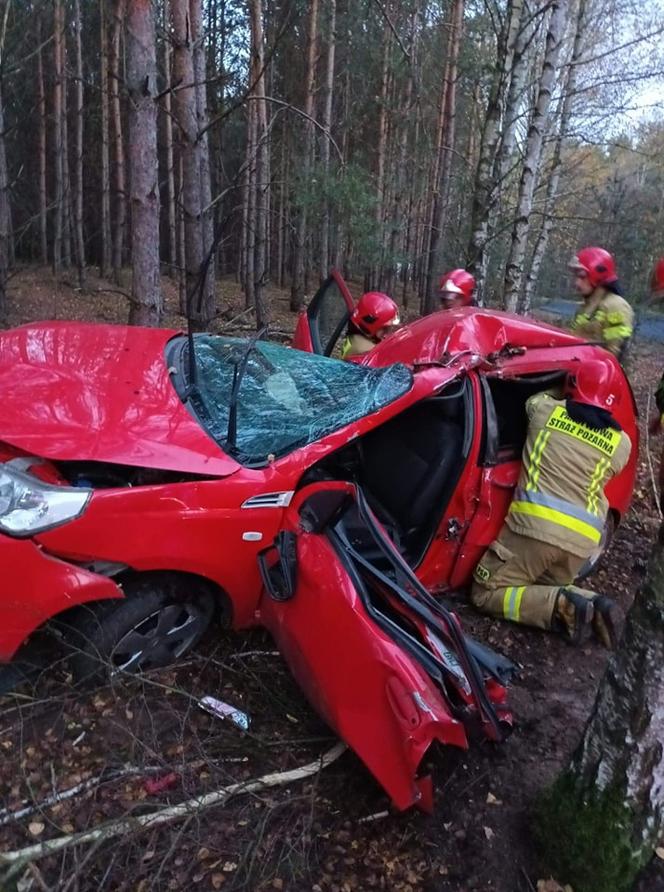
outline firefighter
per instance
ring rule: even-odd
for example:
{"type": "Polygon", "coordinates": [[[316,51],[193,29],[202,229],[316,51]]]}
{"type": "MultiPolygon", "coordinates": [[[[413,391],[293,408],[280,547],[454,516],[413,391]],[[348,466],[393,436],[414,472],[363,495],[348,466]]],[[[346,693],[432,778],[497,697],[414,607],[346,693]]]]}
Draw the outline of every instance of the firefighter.
{"type": "Polygon", "coordinates": [[[573,333],[589,341],[599,342],[620,359],[624,357],[627,345],[633,332],[634,313],[629,303],[622,297],[613,256],[601,247],[588,247],[579,251],[571,260],[569,266],[574,275],[575,289],[583,300],[583,307],[575,314],[571,326],[573,333]]]}
{"type": "MultiPolygon", "coordinates": [[[[649,420],[650,433],[654,435],[661,434],[664,429],[664,372],[655,393],[656,410],[649,420]]],[[[656,262],[652,275],[650,291],[650,297],[652,301],[664,299],[664,256],[656,262]]],[[[659,483],[660,487],[660,505],[664,505],[664,450],[660,459],[659,483]]]]}
{"type": "Polygon", "coordinates": [[[464,269],[458,268],[447,273],[440,278],[438,292],[442,309],[450,309],[474,305],[473,294],[475,287],[475,278],[464,269]]]}
{"type": "Polygon", "coordinates": [[[347,334],[342,345],[341,358],[346,359],[362,355],[371,349],[398,326],[400,322],[398,307],[388,295],[381,292],[367,292],[361,296],[350,317],[347,334]]]}
{"type": "Polygon", "coordinates": [[[580,569],[600,543],[608,509],[604,488],[609,479],[626,467],[631,449],[631,442],[611,413],[618,406],[619,393],[613,385],[613,369],[610,361],[592,360],[580,363],[578,370],[567,375],[564,400],[557,399],[548,392],[536,393],[525,402],[529,423],[520,477],[505,522],[496,540],[491,544],[475,569],[470,601],[486,614],[545,629],[559,629],[571,643],[578,643],[589,625],[607,648],[615,646],[615,604],[610,598],[572,585],[580,569]]]}

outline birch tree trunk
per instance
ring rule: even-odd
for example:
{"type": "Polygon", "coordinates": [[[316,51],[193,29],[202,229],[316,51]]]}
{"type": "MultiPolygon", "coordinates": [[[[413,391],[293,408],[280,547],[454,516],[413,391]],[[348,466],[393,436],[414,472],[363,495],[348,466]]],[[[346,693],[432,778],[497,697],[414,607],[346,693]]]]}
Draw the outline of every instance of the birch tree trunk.
{"type": "Polygon", "coordinates": [[[113,125],[115,187],[115,225],[113,239],[113,270],[115,282],[119,285],[123,258],[126,220],[126,185],[124,144],[120,96],[120,42],[124,21],[127,0],[115,0],[110,58],[111,100],[111,112],[113,125]]]}
{"type": "Polygon", "coordinates": [[[438,300],[433,287],[435,270],[441,271],[442,261],[440,246],[441,237],[446,224],[450,189],[451,167],[455,137],[457,68],[463,22],[464,0],[455,0],[449,30],[441,108],[442,112],[438,170],[439,176],[434,188],[434,198],[432,212],[430,242],[424,299],[422,303],[423,314],[431,313],[436,307],[438,300]]]}
{"type": "Polygon", "coordinates": [[[74,7],[74,20],[76,67],[76,79],[75,102],[76,113],[75,152],[76,188],[74,209],[76,253],[78,273],[78,283],[80,288],[84,288],[86,263],[83,224],[83,112],[84,108],[83,69],[81,34],[81,15],[80,0],[75,0],[74,7]]]}
{"type": "Polygon", "coordinates": [[[207,130],[208,122],[208,108],[206,74],[206,61],[203,23],[202,0],[189,0],[192,32],[194,73],[196,85],[197,145],[199,160],[201,223],[203,247],[204,278],[202,299],[203,307],[202,315],[205,320],[212,320],[216,312],[215,277],[215,259],[213,251],[214,231],[214,220],[212,204],[212,188],[209,143],[207,130]]]}
{"type": "Polygon", "coordinates": [[[37,89],[39,117],[38,132],[39,172],[39,209],[41,261],[43,265],[48,265],[47,194],[47,152],[46,129],[46,97],[44,81],[42,40],[42,18],[40,14],[37,19],[37,89]]]}
{"type": "Polygon", "coordinates": [[[109,276],[111,268],[111,252],[112,246],[110,200],[110,152],[108,62],[108,36],[106,2],[102,0],[100,4],[100,82],[101,132],[101,251],[100,276],[105,277],[109,276]]]}
{"type": "MultiPolygon", "coordinates": [[[[310,0],[307,47],[307,58],[305,100],[305,112],[308,117],[304,124],[304,146],[302,166],[303,171],[301,189],[307,183],[313,160],[314,144],[313,126],[309,119],[313,117],[315,90],[315,78],[317,45],[318,0],[310,0]]],[[[294,242],[293,261],[293,277],[291,289],[290,310],[299,311],[304,304],[305,280],[305,244],[307,228],[307,215],[305,205],[300,205],[298,212],[294,242]]]]}
{"type": "MultiPolygon", "coordinates": [[[[166,91],[164,98],[164,118],[167,188],[168,232],[169,240],[169,276],[174,277],[178,266],[177,245],[177,229],[175,179],[175,162],[173,144],[172,95],[170,90],[166,91]]],[[[164,54],[165,74],[167,86],[172,85],[172,47],[169,34],[169,28],[168,24],[170,20],[169,3],[173,0],[164,0],[163,12],[166,35],[164,54]]]]}
{"type": "Polygon", "coordinates": [[[262,0],[251,0],[250,5],[251,31],[252,72],[251,76],[254,87],[253,94],[256,98],[253,116],[253,136],[255,143],[255,157],[250,189],[253,193],[253,200],[250,206],[249,225],[254,234],[253,243],[253,299],[256,312],[256,325],[258,330],[269,322],[268,306],[265,299],[264,288],[267,270],[267,207],[266,200],[268,185],[268,139],[265,94],[265,84],[262,17],[263,19],[262,0]]]}
{"type": "Polygon", "coordinates": [[[187,315],[191,324],[200,330],[204,330],[210,325],[209,305],[202,298],[204,294],[203,268],[204,252],[203,231],[201,217],[200,158],[198,138],[198,113],[195,80],[190,10],[188,2],[172,2],[170,9],[173,43],[174,43],[173,68],[174,79],[180,85],[174,96],[173,109],[179,132],[178,138],[182,169],[181,203],[184,216],[185,238],[185,267],[187,302],[188,306],[187,315]]]}
{"type": "Polygon", "coordinates": [[[498,189],[503,193],[505,180],[509,174],[513,159],[518,120],[523,114],[523,104],[530,58],[532,54],[535,31],[539,26],[546,7],[544,4],[537,13],[532,12],[528,4],[524,4],[515,41],[511,75],[507,92],[503,117],[503,131],[500,143],[497,167],[498,189]]]}
{"type": "Polygon", "coordinates": [[[547,127],[559,53],[565,26],[568,8],[567,0],[554,0],[546,40],[546,47],[538,87],[537,98],[529,129],[519,189],[517,207],[505,277],[504,305],[511,313],[517,309],[520,294],[534,192],[539,172],[544,135],[547,127]]]}
{"type": "Polygon", "coordinates": [[[517,37],[525,0],[509,0],[508,7],[497,43],[497,59],[492,79],[483,126],[473,193],[471,216],[471,235],[468,250],[469,268],[476,278],[476,293],[478,304],[483,305],[487,268],[487,248],[492,230],[498,187],[495,171],[495,165],[500,136],[501,109],[505,93],[509,88],[517,37]]]}
{"type": "Polygon", "coordinates": [[[129,322],[136,325],[159,325],[162,307],[160,279],[158,155],[157,157],[157,75],[154,13],[152,0],[129,0],[126,19],[127,83],[129,102],[128,123],[131,215],[132,225],[131,251],[132,269],[132,300],[129,322]]]}
{"type": "Polygon", "coordinates": [[[571,883],[577,892],[628,892],[642,866],[650,859],[664,832],[664,526],[652,555],[648,576],[628,615],[623,636],[599,686],[596,702],[581,742],[569,765],[541,801],[537,832],[547,861],[560,881],[571,883]]]}
{"type": "Polygon", "coordinates": [[[60,272],[62,265],[62,249],[64,209],[63,204],[63,157],[62,134],[62,101],[63,79],[63,61],[61,47],[64,36],[64,18],[62,0],[55,0],[54,4],[53,25],[53,52],[54,74],[53,97],[54,173],[54,227],[53,250],[53,271],[56,275],[60,272]]]}
{"type": "Polygon", "coordinates": [[[577,11],[573,46],[571,58],[567,68],[564,80],[561,111],[559,117],[558,131],[555,143],[542,216],[542,224],[539,231],[524,289],[523,299],[517,308],[520,313],[528,313],[531,307],[533,292],[539,273],[553,223],[553,210],[557,196],[562,164],[562,148],[574,104],[576,81],[579,61],[583,52],[586,0],[579,0],[577,11]]]}
{"type": "MultiPolygon", "coordinates": [[[[330,134],[332,123],[333,91],[336,44],[336,0],[328,0],[327,5],[328,17],[327,49],[324,84],[324,98],[321,122],[326,134],[330,134]]],[[[323,212],[321,228],[321,245],[319,275],[322,282],[327,277],[330,267],[330,206],[327,202],[323,212]]],[[[330,163],[330,146],[329,139],[324,134],[321,145],[321,165],[323,170],[327,188],[329,189],[330,163]]]]}

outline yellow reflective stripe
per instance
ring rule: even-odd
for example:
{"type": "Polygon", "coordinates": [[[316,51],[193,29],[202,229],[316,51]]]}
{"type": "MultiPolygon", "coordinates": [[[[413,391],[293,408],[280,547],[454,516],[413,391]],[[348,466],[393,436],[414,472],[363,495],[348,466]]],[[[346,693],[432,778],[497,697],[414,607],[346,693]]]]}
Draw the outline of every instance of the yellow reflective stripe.
{"type": "Polygon", "coordinates": [[[631,326],[625,325],[616,325],[603,329],[603,340],[612,340],[620,338],[626,338],[631,336],[633,330],[631,326]]]}
{"type": "Polygon", "coordinates": [[[598,503],[601,485],[605,475],[609,467],[609,460],[605,458],[601,458],[598,462],[591,478],[588,491],[587,510],[592,513],[598,514],[598,503]]]}
{"type": "Polygon", "coordinates": [[[589,539],[595,544],[599,543],[601,538],[601,532],[585,522],[555,509],[532,503],[515,501],[511,503],[509,511],[542,519],[563,527],[589,539]]]}
{"type": "Polygon", "coordinates": [[[528,478],[525,489],[532,490],[536,489],[540,474],[540,463],[543,451],[550,436],[550,432],[544,428],[539,432],[534,445],[528,470],[528,478]]]}
{"type": "Polygon", "coordinates": [[[571,436],[598,449],[606,455],[611,456],[615,453],[621,441],[621,433],[611,428],[606,428],[602,430],[596,430],[575,422],[571,418],[564,407],[558,405],[549,416],[546,427],[571,436]]]}
{"type": "Polygon", "coordinates": [[[520,613],[521,603],[526,586],[522,586],[517,589],[515,606],[514,610],[515,614],[514,619],[516,622],[520,622],[520,613]]]}
{"type": "Polygon", "coordinates": [[[605,317],[607,322],[611,324],[619,324],[626,323],[626,319],[623,313],[619,311],[614,312],[609,312],[605,313],[605,317]]]}
{"type": "Polygon", "coordinates": [[[347,355],[351,349],[351,341],[349,336],[347,336],[342,343],[341,352],[341,359],[345,359],[347,355]]]}
{"type": "Polygon", "coordinates": [[[526,586],[510,587],[506,589],[503,598],[503,615],[505,619],[511,620],[516,622],[520,622],[520,610],[523,594],[526,586]]]}

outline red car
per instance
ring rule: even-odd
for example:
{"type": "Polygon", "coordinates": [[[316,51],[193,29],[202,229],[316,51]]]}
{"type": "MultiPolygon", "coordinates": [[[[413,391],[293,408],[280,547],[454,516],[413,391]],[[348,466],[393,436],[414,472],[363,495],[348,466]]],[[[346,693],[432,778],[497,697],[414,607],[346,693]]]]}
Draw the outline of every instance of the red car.
{"type": "MultiPolygon", "coordinates": [[[[504,686],[509,664],[462,635],[457,619],[432,595],[464,588],[479,557],[500,528],[516,481],[526,426],[524,402],[532,392],[560,383],[567,369],[599,352],[571,335],[520,317],[471,309],[439,313],[402,328],[355,365],[328,358],[345,327],[350,296],[336,272],[321,288],[298,326],[295,345],[316,350],[309,353],[267,342],[153,329],[52,322],[21,327],[0,333],[0,552],[6,578],[0,605],[0,661],[9,663],[34,632],[57,619],[76,646],[71,667],[80,678],[95,674],[102,664],[113,673],[161,666],[193,648],[216,616],[237,630],[260,624],[271,630],[290,668],[318,710],[362,758],[399,807],[430,804],[430,789],[416,772],[423,753],[433,740],[465,746],[471,732],[499,739],[509,721],[504,686]]],[[[613,522],[627,510],[635,474],[636,448],[628,468],[607,487],[613,522]]],[[[621,367],[604,351],[623,393],[618,418],[636,444],[635,406],[621,367]]]]}

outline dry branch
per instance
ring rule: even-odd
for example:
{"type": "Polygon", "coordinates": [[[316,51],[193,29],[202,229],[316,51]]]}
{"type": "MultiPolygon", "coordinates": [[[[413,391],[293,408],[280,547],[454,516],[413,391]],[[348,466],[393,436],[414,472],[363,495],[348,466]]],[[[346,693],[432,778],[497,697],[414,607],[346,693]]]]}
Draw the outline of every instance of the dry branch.
{"type": "Polygon", "coordinates": [[[198,797],[194,797],[176,805],[147,814],[112,820],[89,830],[59,837],[17,850],[0,853],[0,865],[16,865],[31,862],[79,844],[100,843],[116,837],[135,833],[197,814],[205,809],[226,803],[233,796],[291,783],[314,775],[334,762],[346,749],[344,742],[338,742],[316,760],[298,768],[283,772],[267,774],[252,780],[242,781],[198,797]]]}

